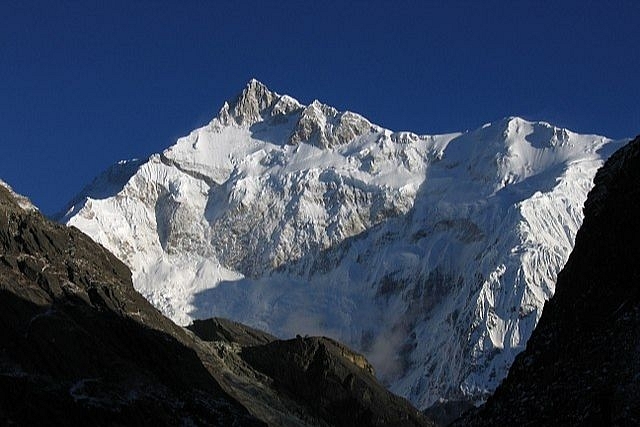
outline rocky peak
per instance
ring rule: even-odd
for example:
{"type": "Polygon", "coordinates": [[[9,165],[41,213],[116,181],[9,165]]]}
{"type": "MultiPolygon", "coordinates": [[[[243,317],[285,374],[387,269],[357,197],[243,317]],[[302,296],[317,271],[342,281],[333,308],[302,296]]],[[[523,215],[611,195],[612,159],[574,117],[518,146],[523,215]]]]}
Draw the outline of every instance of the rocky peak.
{"type": "Polygon", "coordinates": [[[255,79],[251,79],[242,91],[231,101],[225,102],[218,115],[218,120],[224,125],[250,126],[263,120],[268,117],[279,116],[285,116],[296,110],[303,108],[296,100],[286,95],[282,96],[270,90],[262,83],[255,79]]]}
{"type": "Polygon", "coordinates": [[[330,148],[347,143],[357,137],[369,133],[380,130],[363,117],[359,115],[348,111],[344,112],[340,112],[336,109],[332,107],[315,100],[301,112],[296,126],[290,137],[288,142],[293,145],[297,145],[301,142],[307,142],[322,148],[330,148]]]}
{"type": "Polygon", "coordinates": [[[290,145],[296,145],[302,142],[306,142],[324,149],[329,148],[347,143],[357,137],[380,129],[361,116],[351,112],[341,112],[336,109],[317,100],[305,107],[295,99],[287,95],[280,95],[270,90],[262,83],[255,79],[251,79],[242,91],[233,100],[225,102],[217,117],[217,121],[224,126],[236,126],[249,127],[257,123],[265,121],[273,125],[285,122],[291,117],[297,121],[287,141],[290,145]]]}

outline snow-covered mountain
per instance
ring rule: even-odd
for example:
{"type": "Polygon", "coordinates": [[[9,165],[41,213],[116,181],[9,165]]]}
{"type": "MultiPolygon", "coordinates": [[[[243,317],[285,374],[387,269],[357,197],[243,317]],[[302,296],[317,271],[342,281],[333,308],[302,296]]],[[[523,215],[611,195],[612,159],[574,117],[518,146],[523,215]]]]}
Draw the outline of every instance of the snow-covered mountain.
{"type": "Polygon", "coordinates": [[[183,325],[195,318],[225,316],[285,337],[298,333],[322,334],[337,338],[366,353],[389,388],[424,408],[442,399],[483,399],[495,389],[536,325],[546,300],[553,294],[556,275],[567,259],[582,219],[582,208],[597,168],[624,142],[593,135],[581,135],[543,123],[510,117],[469,132],[429,136],[387,130],[373,124],[358,114],[339,111],[316,100],[306,107],[287,95],[280,96],[253,79],[233,101],[225,103],[215,119],[150,159],[121,162],[98,177],[71,204],[61,220],[92,236],[132,268],[136,288],[167,315],[183,325]]]}

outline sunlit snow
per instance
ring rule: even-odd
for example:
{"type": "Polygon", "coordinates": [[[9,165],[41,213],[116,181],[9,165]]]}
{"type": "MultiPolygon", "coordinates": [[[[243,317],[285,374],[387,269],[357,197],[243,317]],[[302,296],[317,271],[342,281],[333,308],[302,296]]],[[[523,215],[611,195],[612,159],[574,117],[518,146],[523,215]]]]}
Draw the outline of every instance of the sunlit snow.
{"type": "Polygon", "coordinates": [[[581,135],[543,123],[508,117],[470,132],[430,136],[381,129],[355,114],[341,113],[317,102],[306,108],[292,98],[265,92],[252,80],[239,103],[225,105],[219,117],[144,162],[117,165],[85,190],[63,220],[83,230],[132,267],[135,287],[167,315],[183,326],[195,318],[226,316],[286,337],[304,333],[329,335],[365,352],[390,388],[423,409],[439,399],[485,398],[505,375],[516,354],[522,350],[540,316],[545,301],[553,294],[556,275],[567,259],[582,219],[582,207],[597,168],[623,142],[592,135],[581,135]],[[293,135],[309,136],[309,140],[297,143],[293,135]],[[251,99],[256,86],[262,99],[251,99]]]}

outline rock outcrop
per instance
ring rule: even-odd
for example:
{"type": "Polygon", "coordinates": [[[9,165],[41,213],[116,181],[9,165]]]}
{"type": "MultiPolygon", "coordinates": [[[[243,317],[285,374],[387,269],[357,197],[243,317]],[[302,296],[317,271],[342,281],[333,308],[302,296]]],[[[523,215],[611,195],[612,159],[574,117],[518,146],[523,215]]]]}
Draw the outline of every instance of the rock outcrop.
{"type": "Polygon", "coordinates": [[[288,406],[313,425],[404,426],[418,426],[431,424],[426,417],[414,408],[404,399],[389,393],[375,378],[373,368],[366,358],[338,342],[325,337],[298,337],[288,340],[279,340],[258,330],[224,319],[209,319],[202,321],[195,321],[189,328],[201,338],[226,349],[222,352],[229,358],[241,357],[242,362],[235,360],[232,364],[238,366],[244,363],[264,376],[260,381],[276,391],[279,399],[292,401],[288,406]]]}
{"type": "Polygon", "coordinates": [[[271,118],[281,119],[293,112],[300,111],[303,107],[295,100],[287,96],[281,96],[276,93],[271,91],[259,81],[252,79],[235,99],[224,103],[217,117],[220,124],[227,126],[232,124],[239,126],[250,126],[258,122],[271,118]]]}
{"type": "Polygon", "coordinates": [[[259,81],[252,79],[247,84],[243,90],[232,100],[225,102],[218,114],[215,125],[249,127],[261,122],[271,125],[277,125],[290,120],[295,124],[286,140],[288,144],[295,145],[306,142],[323,149],[335,147],[350,142],[355,138],[368,133],[380,132],[380,128],[372,124],[362,116],[351,112],[341,112],[330,106],[315,100],[309,105],[305,107],[293,98],[287,95],[280,95],[270,90],[259,81]]]}
{"type": "Polygon", "coordinates": [[[389,393],[373,377],[373,368],[362,355],[357,354],[335,341],[327,338],[297,336],[294,340],[277,341],[260,346],[246,348],[241,352],[243,359],[259,371],[272,378],[274,387],[283,393],[297,397],[318,417],[334,425],[416,426],[424,424],[424,417],[404,399],[389,393]]]}
{"type": "Polygon", "coordinates": [[[381,130],[363,117],[357,114],[350,112],[341,112],[330,106],[321,103],[315,100],[300,113],[296,126],[288,140],[289,144],[296,145],[304,142],[309,143],[323,149],[332,148],[349,142],[360,136],[381,130]]]}

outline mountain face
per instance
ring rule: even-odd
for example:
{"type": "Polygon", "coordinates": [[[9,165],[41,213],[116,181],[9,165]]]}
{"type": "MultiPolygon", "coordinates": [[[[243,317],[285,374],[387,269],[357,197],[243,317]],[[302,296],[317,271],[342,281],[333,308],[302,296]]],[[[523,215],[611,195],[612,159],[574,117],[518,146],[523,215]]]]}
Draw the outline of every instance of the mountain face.
{"type": "Polygon", "coordinates": [[[388,392],[375,378],[371,366],[363,356],[334,341],[324,338],[301,338],[291,341],[279,341],[268,334],[224,319],[211,319],[194,323],[191,332],[174,324],[134,290],[129,269],[113,255],[78,230],[47,221],[25,198],[18,198],[0,181],[0,425],[163,425],[304,426],[365,425],[428,426],[432,424],[407,401],[388,392]]]}
{"type": "Polygon", "coordinates": [[[541,314],[544,303],[553,295],[557,273],[567,260],[583,218],[582,208],[597,168],[623,142],[593,135],[581,135],[543,123],[510,117],[469,132],[429,136],[386,130],[351,112],[341,112],[316,100],[306,107],[287,95],[278,95],[253,79],[235,99],[224,104],[217,118],[148,160],[121,162],[98,177],[66,209],[60,220],[83,231],[110,250],[132,269],[135,288],[178,324],[215,315],[239,320],[279,336],[292,337],[295,333],[332,336],[368,355],[380,378],[393,390],[423,409],[439,401],[484,400],[505,376],[516,354],[522,351],[541,314]]]}
{"type": "Polygon", "coordinates": [[[556,295],[546,304],[541,319],[526,348],[516,359],[506,379],[484,406],[463,420],[459,425],[640,425],[640,360],[638,356],[640,347],[640,245],[640,137],[613,155],[595,177],[595,187],[589,194],[584,210],[584,223],[577,236],[574,250],[558,278],[556,295]]]}

